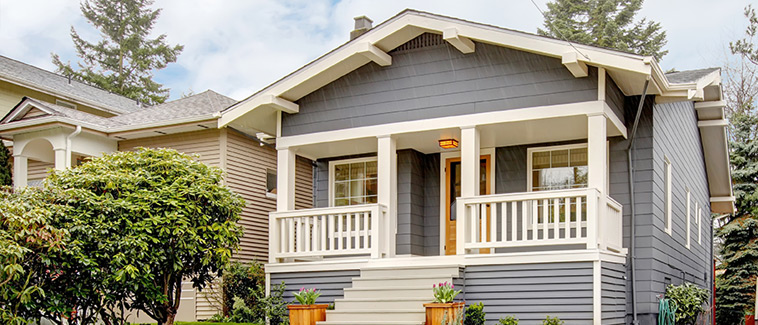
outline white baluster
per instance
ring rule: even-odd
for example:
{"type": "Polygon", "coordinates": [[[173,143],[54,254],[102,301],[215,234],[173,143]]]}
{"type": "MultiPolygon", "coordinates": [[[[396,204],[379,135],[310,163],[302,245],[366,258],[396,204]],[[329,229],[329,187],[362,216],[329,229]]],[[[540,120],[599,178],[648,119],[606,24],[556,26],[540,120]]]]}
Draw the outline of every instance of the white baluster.
{"type": "Polygon", "coordinates": [[[511,241],[516,241],[518,240],[517,227],[517,210],[518,202],[514,201],[515,202],[511,202],[511,241]]]}
{"type": "Polygon", "coordinates": [[[344,215],[342,214],[338,214],[337,217],[337,250],[343,250],[344,246],[343,239],[343,219],[344,215]]]}
{"type": "Polygon", "coordinates": [[[576,225],[575,223],[576,238],[582,238],[582,231],[581,233],[582,225],[582,197],[580,196],[576,198],[576,225]]]}
{"type": "Polygon", "coordinates": [[[569,239],[571,238],[570,233],[570,222],[571,218],[570,211],[571,202],[571,198],[567,197],[565,198],[564,199],[564,214],[565,216],[564,221],[565,239],[569,239]]]}
{"type": "MultiPolygon", "coordinates": [[[[497,231],[498,207],[498,203],[496,202],[491,204],[491,209],[490,218],[491,222],[490,227],[490,236],[489,241],[492,242],[497,242],[497,231]]],[[[500,221],[504,222],[504,219],[500,221]]]]}
{"type": "Polygon", "coordinates": [[[543,205],[543,209],[542,213],[543,217],[542,221],[543,221],[542,225],[543,230],[543,234],[542,239],[544,240],[548,239],[548,227],[549,223],[548,220],[549,214],[548,203],[549,203],[548,199],[543,199],[542,201],[543,205]]]}
{"type": "Polygon", "coordinates": [[[352,232],[352,213],[347,213],[346,216],[346,249],[349,250],[353,248],[352,245],[352,241],[353,237],[352,232]]]}
{"type": "Polygon", "coordinates": [[[553,239],[560,239],[559,218],[560,208],[559,199],[555,198],[553,201],[553,224],[554,232],[553,239]]]}

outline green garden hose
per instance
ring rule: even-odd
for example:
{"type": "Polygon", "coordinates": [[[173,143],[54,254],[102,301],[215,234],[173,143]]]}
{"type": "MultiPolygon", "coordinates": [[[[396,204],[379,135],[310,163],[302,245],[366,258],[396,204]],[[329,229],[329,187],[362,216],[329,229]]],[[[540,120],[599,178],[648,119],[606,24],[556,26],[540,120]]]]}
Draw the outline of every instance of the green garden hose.
{"type": "Polygon", "coordinates": [[[659,299],[659,308],[658,325],[675,325],[675,315],[677,308],[676,302],[669,299],[659,299]]]}

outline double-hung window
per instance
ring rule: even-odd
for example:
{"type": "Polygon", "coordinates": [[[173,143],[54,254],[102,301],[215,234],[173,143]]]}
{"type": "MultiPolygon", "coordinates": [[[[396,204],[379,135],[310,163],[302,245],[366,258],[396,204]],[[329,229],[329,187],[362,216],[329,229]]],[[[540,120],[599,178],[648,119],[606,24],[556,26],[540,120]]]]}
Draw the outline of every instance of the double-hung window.
{"type": "MultiPolygon", "coordinates": [[[[528,189],[530,192],[584,188],[588,187],[588,149],[586,143],[570,145],[528,149],[528,189]]],[[[568,222],[586,221],[587,212],[586,200],[581,200],[581,204],[578,208],[579,199],[547,200],[547,207],[542,199],[536,202],[536,209],[531,214],[538,224],[544,223],[545,212],[547,212],[547,222],[555,222],[555,209],[559,209],[558,214],[560,223],[566,221],[566,204],[570,204],[568,222]]]]}
{"type": "Polygon", "coordinates": [[[377,203],[377,161],[375,157],[370,157],[330,162],[330,177],[331,183],[330,189],[333,206],[344,206],[377,203]]]}

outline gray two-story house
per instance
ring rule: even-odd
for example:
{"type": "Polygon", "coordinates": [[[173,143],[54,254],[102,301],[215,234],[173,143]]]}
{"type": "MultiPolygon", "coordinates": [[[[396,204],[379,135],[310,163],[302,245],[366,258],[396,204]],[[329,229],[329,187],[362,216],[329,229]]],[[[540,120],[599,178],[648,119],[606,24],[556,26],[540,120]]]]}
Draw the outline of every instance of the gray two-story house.
{"type": "Polygon", "coordinates": [[[423,324],[425,303],[432,299],[432,283],[453,281],[467,304],[483,301],[489,325],[508,315],[515,315],[524,324],[538,324],[547,316],[556,316],[570,324],[653,324],[666,284],[688,281],[711,291],[713,278],[711,213],[730,213],[733,207],[719,69],[706,69],[665,74],[654,58],[588,46],[409,9],[372,28],[368,18],[358,17],[350,41],[222,112],[219,123],[248,133],[263,132],[276,135],[277,163],[277,209],[269,218],[269,262],[265,267],[269,286],[285,282],[289,296],[302,287],[316,287],[324,294],[319,301],[336,303],[324,324],[423,324]],[[296,160],[312,160],[313,181],[296,177],[296,160]],[[306,187],[314,196],[312,209],[296,205],[296,192],[306,187]]]}

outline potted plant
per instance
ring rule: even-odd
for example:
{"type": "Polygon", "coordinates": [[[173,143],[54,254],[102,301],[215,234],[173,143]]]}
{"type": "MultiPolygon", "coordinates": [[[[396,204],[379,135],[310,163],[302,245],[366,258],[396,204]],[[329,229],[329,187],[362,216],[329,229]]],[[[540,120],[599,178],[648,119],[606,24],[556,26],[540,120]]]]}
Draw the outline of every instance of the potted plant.
{"type": "Polygon", "coordinates": [[[288,305],[290,324],[293,325],[314,325],[319,321],[326,321],[326,311],[328,307],[328,304],[315,304],[316,299],[320,296],[320,291],[318,291],[314,288],[310,289],[301,288],[299,292],[294,294],[296,299],[300,305],[288,305]]]}
{"type": "Polygon", "coordinates": [[[461,291],[460,290],[456,291],[453,284],[446,282],[433,285],[434,301],[431,303],[424,304],[426,312],[426,324],[439,324],[448,319],[455,319],[458,317],[458,313],[462,313],[463,311],[464,302],[452,302],[461,291]]]}

